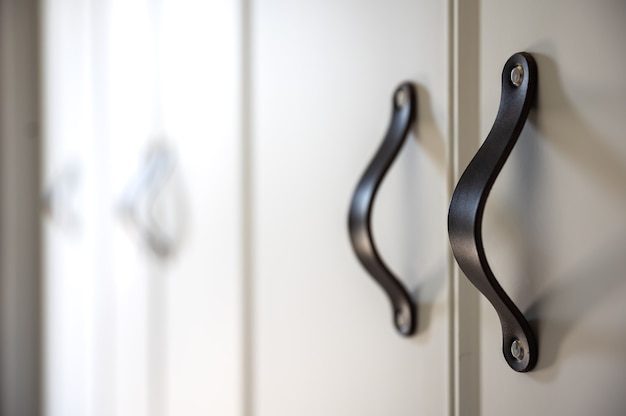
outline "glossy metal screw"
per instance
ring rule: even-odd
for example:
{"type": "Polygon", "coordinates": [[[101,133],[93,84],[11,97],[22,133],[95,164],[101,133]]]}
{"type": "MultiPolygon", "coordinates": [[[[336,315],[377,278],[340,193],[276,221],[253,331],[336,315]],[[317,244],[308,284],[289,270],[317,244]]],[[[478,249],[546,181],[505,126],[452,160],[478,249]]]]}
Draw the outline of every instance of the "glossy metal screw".
{"type": "Polygon", "coordinates": [[[510,77],[511,81],[514,86],[518,87],[522,84],[524,76],[524,71],[522,66],[518,64],[511,70],[510,77]]]}
{"type": "Polygon", "coordinates": [[[411,316],[409,308],[403,305],[401,309],[397,311],[395,317],[398,328],[404,333],[408,332],[411,320],[411,316]]]}
{"type": "Polygon", "coordinates": [[[524,350],[522,345],[520,341],[516,339],[512,342],[511,347],[511,353],[513,357],[519,361],[521,361],[524,357],[524,350]]]}
{"type": "Polygon", "coordinates": [[[398,107],[402,107],[407,103],[408,97],[406,91],[403,89],[401,89],[396,92],[395,97],[395,102],[398,107]]]}

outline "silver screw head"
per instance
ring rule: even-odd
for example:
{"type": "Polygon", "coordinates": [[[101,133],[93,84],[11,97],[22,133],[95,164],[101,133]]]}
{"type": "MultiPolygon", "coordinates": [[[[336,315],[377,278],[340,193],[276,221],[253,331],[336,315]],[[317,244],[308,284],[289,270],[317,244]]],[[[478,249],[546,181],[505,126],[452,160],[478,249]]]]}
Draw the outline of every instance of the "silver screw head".
{"type": "Polygon", "coordinates": [[[397,311],[395,317],[397,326],[403,333],[407,333],[409,331],[411,319],[410,309],[404,305],[397,311]]]}
{"type": "Polygon", "coordinates": [[[515,87],[519,87],[522,83],[524,78],[524,71],[522,66],[518,64],[511,70],[510,77],[511,82],[515,87]]]}
{"type": "Polygon", "coordinates": [[[395,97],[395,102],[398,107],[402,107],[406,104],[408,100],[408,96],[406,91],[403,89],[401,89],[396,92],[395,97]]]}
{"type": "Polygon", "coordinates": [[[520,341],[516,339],[512,342],[511,347],[511,353],[514,358],[519,361],[521,361],[524,357],[524,350],[523,346],[520,341]]]}

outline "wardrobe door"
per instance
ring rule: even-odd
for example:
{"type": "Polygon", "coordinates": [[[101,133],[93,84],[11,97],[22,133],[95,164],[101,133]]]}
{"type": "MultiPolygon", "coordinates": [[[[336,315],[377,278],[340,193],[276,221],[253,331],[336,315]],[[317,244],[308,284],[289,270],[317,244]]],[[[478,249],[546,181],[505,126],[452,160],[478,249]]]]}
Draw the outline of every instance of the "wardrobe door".
{"type": "Polygon", "coordinates": [[[538,341],[538,359],[536,367],[529,373],[516,373],[507,364],[502,355],[502,333],[497,315],[491,305],[484,299],[480,301],[479,331],[474,357],[479,369],[473,376],[472,386],[479,386],[474,399],[459,407],[464,414],[499,415],[559,414],[576,415],[621,415],[626,407],[623,387],[626,383],[626,238],[626,145],[625,138],[626,80],[622,71],[626,63],[626,52],[621,41],[626,38],[626,5],[620,1],[560,2],[484,0],[478,3],[478,13],[467,15],[480,30],[477,34],[477,59],[466,64],[476,66],[478,112],[468,107],[465,111],[479,120],[479,134],[464,136],[461,170],[491,129],[500,103],[502,68],[510,56],[519,51],[529,51],[536,61],[538,72],[537,99],[520,137],[493,188],[485,208],[483,234],[486,254],[495,276],[532,325],[538,341]]]}
{"type": "Polygon", "coordinates": [[[43,152],[44,199],[49,212],[44,225],[44,366],[45,414],[50,416],[125,415],[240,415],[245,401],[243,389],[242,253],[241,116],[241,7],[238,1],[201,2],[136,0],[116,2],[54,0],[42,3],[44,109],[43,152]]]}
{"type": "Polygon", "coordinates": [[[252,192],[247,205],[251,222],[251,343],[252,405],[256,416],[447,414],[451,401],[449,259],[447,237],[449,102],[448,60],[449,22],[446,1],[315,1],[255,0],[251,2],[250,136],[249,175],[252,192]],[[413,83],[417,90],[417,116],[409,136],[381,186],[373,207],[373,232],[382,258],[408,289],[417,304],[417,332],[411,337],[400,336],[394,325],[392,309],[387,296],[357,260],[348,235],[348,209],[358,181],[381,144],[391,118],[394,91],[403,80],[413,83]]]}

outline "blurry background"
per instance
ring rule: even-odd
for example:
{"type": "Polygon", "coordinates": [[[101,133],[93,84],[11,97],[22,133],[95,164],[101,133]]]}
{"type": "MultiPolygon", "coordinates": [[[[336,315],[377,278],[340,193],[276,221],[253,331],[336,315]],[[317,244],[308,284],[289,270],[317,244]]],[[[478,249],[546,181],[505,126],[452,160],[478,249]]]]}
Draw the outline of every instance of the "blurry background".
{"type": "Polygon", "coordinates": [[[43,231],[44,303],[44,403],[46,414],[158,415],[163,414],[237,414],[241,408],[242,349],[241,288],[242,252],[241,95],[241,12],[239,2],[155,1],[53,1],[41,2],[43,110],[42,176],[48,214],[43,231]]]}
{"type": "Polygon", "coordinates": [[[212,414],[237,414],[242,407],[241,240],[241,85],[240,7],[237,2],[72,1],[2,2],[3,66],[4,133],[16,140],[3,140],[4,227],[3,276],[7,276],[3,293],[5,348],[2,373],[5,387],[2,414],[109,415],[191,414],[208,411],[212,414]]]}

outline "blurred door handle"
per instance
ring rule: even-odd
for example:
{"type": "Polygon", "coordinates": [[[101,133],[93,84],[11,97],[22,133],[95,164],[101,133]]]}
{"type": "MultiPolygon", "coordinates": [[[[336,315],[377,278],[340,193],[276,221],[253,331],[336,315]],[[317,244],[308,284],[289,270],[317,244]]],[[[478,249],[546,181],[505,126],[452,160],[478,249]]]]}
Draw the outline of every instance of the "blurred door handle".
{"type": "Polygon", "coordinates": [[[163,145],[155,145],[149,150],[145,161],[135,177],[129,183],[123,193],[120,205],[120,211],[122,215],[135,229],[152,252],[159,257],[166,258],[172,253],[176,245],[175,236],[165,231],[154,217],[153,210],[158,196],[175,169],[175,161],[171,150],[163,145]]]}
{"type": "Polygon", "coordinates": [[[490,268],[485,255],[482,238],[482,220],[487,197],[496,179],[518,138],[525,123],[535,96],[537,81],[537,70],[535,62],[531,55],[526,53],[518,53],[509,58],[504,67],[502,75],[502,89],[500,106],[492,130],[460,178],[452,197],[448,219],[449,236],[453,253],[460,267],[466,276],[490,302],[495,309],[501,322],[503,341],[503,354],[510,367],[516,371],[523,372],[531,370],[537,362],[538,350],[536,339],[532,330],[524,316],[501,287],[490,268]]]}
{"type": "Polygon", "coordinates": [[[387,133],[381,145],[370,164],[361,178],[353,195],[349,213],[349,232],[352,246],[358,258],[364,267],[386,292],[392,304],[395,328],[403,335],[407,336],[413,334],[416,328],[416,307],[407,289],[393,274],[385,264],[378,253],[371,233],[371,214],[373,202],[379,186],[382,180],[398,153],[408,134],[416,113],[417,100],[413,85],[404,82],[396,90],[393,96],[392,107],[392,119],[387,133]]]}

